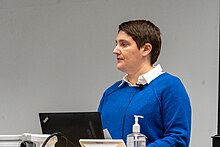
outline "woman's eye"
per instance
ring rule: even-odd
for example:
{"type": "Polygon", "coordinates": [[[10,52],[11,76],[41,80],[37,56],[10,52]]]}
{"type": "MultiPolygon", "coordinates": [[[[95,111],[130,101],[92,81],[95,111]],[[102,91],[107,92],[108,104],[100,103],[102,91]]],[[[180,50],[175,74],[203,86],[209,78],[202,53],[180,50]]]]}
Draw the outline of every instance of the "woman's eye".
{"type": "Polygon", "coordinates": [[[121,46],[125,47],[126,45],[127,47],[127,43],[123,42],[122,41],[121,46]]]}

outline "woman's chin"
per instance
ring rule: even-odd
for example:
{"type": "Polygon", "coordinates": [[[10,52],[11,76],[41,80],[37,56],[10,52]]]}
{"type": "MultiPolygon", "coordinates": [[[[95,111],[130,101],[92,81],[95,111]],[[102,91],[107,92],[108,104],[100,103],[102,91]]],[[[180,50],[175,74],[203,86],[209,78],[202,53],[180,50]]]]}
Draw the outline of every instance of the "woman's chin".
{"type": "Polygon", "coordinates": [[[122,71],[123,73],[124,71],[124,70],[123,66],[122,66],[118,64],[116,65],[118,66],[116,66],[118,70],[122,71]]]}

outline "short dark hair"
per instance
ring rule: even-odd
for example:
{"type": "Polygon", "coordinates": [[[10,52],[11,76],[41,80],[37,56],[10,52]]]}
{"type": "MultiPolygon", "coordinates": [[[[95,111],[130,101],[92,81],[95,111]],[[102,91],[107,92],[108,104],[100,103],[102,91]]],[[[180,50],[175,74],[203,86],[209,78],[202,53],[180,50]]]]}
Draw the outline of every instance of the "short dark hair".
{"type": "Polygon", "coordinates": [[[130,20],[132,21],[123,22],[123,23],[119,25],[119,29],[118,32],[121,31],[123,31],[133,38],[132,39],[136,42],[137,46],[139,49],[145,45],[145,43],[150,43],[152,46],[152,50],[150,54],[151,60],[151,65],[153,65],[157,60],[160,53],[161,47],[161,33],[159,28],[151,22],[146,20],[130,20]]]}

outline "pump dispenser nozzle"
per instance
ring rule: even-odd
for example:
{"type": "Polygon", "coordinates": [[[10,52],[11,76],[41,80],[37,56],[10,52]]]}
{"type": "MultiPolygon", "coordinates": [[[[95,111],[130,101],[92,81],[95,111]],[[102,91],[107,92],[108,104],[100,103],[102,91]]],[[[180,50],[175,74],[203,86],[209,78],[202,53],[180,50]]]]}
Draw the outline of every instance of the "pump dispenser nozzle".
{"type": "Polygon", "coordinates": [[[140,132],[140,125],[138,123],[138,118],[145,118],[143,116],[135,115],[134,114],[135,120],[135,124],[133,126],[133,132],[141,133],[140,132]]]}

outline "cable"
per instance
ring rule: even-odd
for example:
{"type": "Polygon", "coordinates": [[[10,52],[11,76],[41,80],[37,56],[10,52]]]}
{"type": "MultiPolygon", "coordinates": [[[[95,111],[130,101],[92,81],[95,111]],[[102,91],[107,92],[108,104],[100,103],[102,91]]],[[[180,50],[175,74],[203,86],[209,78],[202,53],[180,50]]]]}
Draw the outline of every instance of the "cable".
{"type": "Polygon", "coordinates": [[[52,137],[56,136],[57,137],[61,137],[65,139],[66,141],[70,142],[73,146],[77,147],[79,147],[75,144],[64,135],[60,132],[56,132],[52,134],[48,137],[46,139],[43,143],[41,147],[45,147],[48,142],[52,137]]]}
{"type": "Polygon", "coordinates": [[[36,144],[34,142],[30,141],[23,141],[22,143],[21,141],[20,147],[36,147],[36,144]]]}

